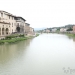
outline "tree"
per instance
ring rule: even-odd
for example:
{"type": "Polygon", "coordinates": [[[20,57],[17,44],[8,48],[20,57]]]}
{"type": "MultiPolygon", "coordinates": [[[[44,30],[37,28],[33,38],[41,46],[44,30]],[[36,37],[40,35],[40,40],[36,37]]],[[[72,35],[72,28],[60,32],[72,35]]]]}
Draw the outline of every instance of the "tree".
{"type": "Polygon", "coordinates": [[[66,30],[68,31],[72,31],[74,30],[70,27],[70,28],[66,30]]]}

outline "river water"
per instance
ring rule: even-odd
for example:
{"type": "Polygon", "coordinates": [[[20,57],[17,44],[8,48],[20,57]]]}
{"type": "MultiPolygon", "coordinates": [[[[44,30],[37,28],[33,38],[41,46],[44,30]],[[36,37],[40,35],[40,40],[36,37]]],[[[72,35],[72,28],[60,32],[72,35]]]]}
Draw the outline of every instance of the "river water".
{"type": "Polygon", "coordinates": [[[24,41],[19,42],[14,44],[0,45],[0,75],[75,75],[75,39],[71,38],[68,37],[68,36],[60,34],[41,34],[41,35],[32,39],[31,39],[24,41]]]}

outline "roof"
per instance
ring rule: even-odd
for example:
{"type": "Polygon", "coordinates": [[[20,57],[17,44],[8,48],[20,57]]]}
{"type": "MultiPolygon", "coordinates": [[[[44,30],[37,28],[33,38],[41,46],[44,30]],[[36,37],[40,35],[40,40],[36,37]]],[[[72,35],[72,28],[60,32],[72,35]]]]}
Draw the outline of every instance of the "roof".
{"type": "Polygon", "coordinates": [[[25,21],[27,21],[22,17],[16,16],[16,18],[20,18],[25,21]]]}
{"type": "Polygon", "coordinates": [[[2,10],[0,10],[0,12],[3,12],[7,15],[15,17],[16,16],[12,14],[2,10]]]}
{"type": "Polygon", "coordinates": [[[1,10],[0,11],[1,12],[5,12],[6,15],[13,16],[14,17],[24,19],[22,20],[26,21],[23,17],[17,16],[14,15],[5,11],[1,10]]]}
{"type": "Polygon", "coordinates": [[[28,23],[24,23],[29,26],[31,25],[28,23]]]}

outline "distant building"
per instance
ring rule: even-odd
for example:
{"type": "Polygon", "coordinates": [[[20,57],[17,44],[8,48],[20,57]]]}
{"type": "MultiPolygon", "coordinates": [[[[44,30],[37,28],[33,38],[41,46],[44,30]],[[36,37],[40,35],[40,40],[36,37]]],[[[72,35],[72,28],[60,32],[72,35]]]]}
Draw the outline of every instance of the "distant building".
{"type": "Polygon", "coordinates": [[[73,27],[73,32],[75,32],[75,24],[73,27]]]}
{"type": "Polygon", "coordinates": [[[50,31],[55,32],[58,30],[55,28],[54,28],[50,31]]]}
{"type": "Polygon", "coordinates": [[[25,24],[25,34],[29,36],[35,35],[34,28],[30,27],[30,24],[26,23],[25,24]]]}
{"type": "Polygon", "coordinates": [[[45,31],[46,33],[50,33],[50,29],[49,31],[48,27],[45,31]]]}
{"type": "Polygon", "coordinates": [[[30,27],[29,26],[29,31],[27,35],[30,36],[35,35],[34,28],[30,27]]]}
{"type": "Polygon", "coordinates": [[[66,32],[67,30],[67,28],[60,28],[60,32],[66,32]]]}
{"type": "Polygon", "coordinates": [[[30,24],[26,23],[25,24],[25,34],[27,35],[30,31],[30,24]]]}
{"type": "Polygon", "coordinates": [[[41,32],[45,33],[47,31],[45,29],[41,32]]]}

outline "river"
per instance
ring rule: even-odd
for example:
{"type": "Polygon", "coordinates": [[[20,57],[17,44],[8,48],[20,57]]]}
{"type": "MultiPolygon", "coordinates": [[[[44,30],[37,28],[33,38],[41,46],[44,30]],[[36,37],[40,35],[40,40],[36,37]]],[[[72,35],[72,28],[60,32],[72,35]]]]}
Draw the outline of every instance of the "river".
{"type": "Polygon", "coordinates": [[[75,75],[75,39],[71,38],[68,37],[68,36],[61,34],[41,34],[41,35],[32,39],[27,40],[19,42],[14,44],[0,45],[0,75],[75,75]]]}

